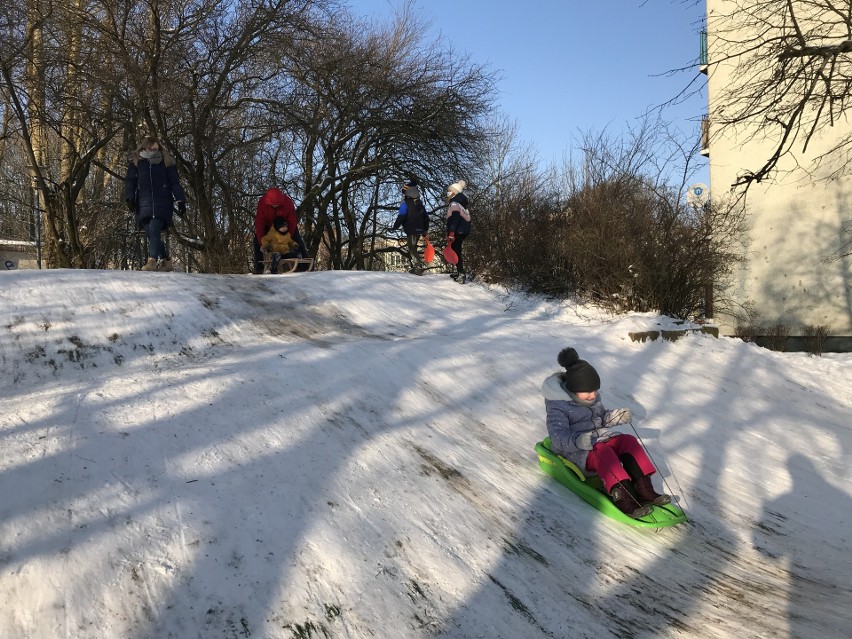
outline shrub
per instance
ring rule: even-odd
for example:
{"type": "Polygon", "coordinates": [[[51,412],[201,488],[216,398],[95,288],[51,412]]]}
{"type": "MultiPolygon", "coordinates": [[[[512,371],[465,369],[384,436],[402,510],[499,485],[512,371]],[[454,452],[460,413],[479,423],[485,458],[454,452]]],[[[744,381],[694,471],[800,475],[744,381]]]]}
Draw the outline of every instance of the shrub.
{"type": "Polygon", "coordinates": [[[734,336],[745,342],[755,343],[758,336],[762,332],[760,326],[753,324],[738,324],[735,329],[734,336]]]}
{"type": "Polygon", "coordinates": [[[819,356],[823,353],[823,349],[827,338],[830,334],[829,328],[823,325],[815,326],[806,324],[803,328],[803,338],[807,352],[819,356]]]}
{"type": "Polygon", "coordinates": [[[767,329],[765,333],[766,346],[771,350],[783,352],[785,351],[790,331],[786,325],[778,324],[767,329]]]}

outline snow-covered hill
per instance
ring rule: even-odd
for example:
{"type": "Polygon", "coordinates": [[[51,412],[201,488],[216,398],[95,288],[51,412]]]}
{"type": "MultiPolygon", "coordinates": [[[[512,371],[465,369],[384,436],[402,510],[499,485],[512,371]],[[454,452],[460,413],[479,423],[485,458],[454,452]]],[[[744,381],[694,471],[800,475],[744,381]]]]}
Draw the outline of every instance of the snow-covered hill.
{"type": "Polygon", "coordinates": [[[693,335],[674,342],[632,342],[627,332],[671,325],[655,315],[607,316],[593,309],[533,299],[435,276],[337,272],[284,276],[224,276],[68,270],[8,272],[0,276],[0,553],[0,638],[179,638],[556,637],[848,637],[852,614],[852,355],[778,354],[732,339],[693,335]],[[648,532],[609,521],[539,470],[533,447],[545,434],[540,383],[558,368],[556,354],[570,344],[602,374],[604,403],[632,408],[636,429],[661,471],[655,483],[673,493],[692,520],[683,527],[648,532]]]}

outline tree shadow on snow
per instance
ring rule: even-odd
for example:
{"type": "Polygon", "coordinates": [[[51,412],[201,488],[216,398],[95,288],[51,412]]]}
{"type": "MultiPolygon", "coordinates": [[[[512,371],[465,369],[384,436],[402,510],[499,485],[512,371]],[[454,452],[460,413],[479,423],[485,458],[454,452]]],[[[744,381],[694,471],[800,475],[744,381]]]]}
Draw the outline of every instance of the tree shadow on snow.
{"type": "MultiPolygon", "coordinates": [[[[789,625],[796,634],[817,627],[832,633],[849,625],[848,606],[836,606],[831,622],[823,621],[820,609],[792,603],[801,587],[807,592],[807,602],[824,595],[831,604],[848,597],[841,575],[848,575],[848,547],[842,539],[834,540],[837,555],[846,550],[833,598],[829,580],[814,580],[813,571],[787,573],[752,551],[741,537],[755,524],[748,514],[741,520],[725,506],[731,474],[722,482],[726,465],[746,454],[749,440],[738,433],[752,423],[739,404],[726,416],[726,412],[742,391],[721,381],[718,393],[703,399],[710,414],[721,418],[706,431],[695,424],[702,412],[701,402],[689,406],[689,415],[676,416],[663,441],[646,440],[661,473],[668,476],[667,489],[680,488],[680,482],[671,482],[680,448],[700,451],[699,469],[688,493],[678,495],[691,520],[686,525],[653,533],[612,522],[549,477],[542,478],[542,487],[526,508],[527,514],[514,532],[515,543],[488,572],[477,591],[443,624],[442,636],[533,637],[581,637],[734,636],[746,629],[753,637],[783,634],[789,625]],[[718,446],[719,429],[725,429],[728,446],[718,446]]],[[[627,362],[621,353],[593,352],[596,339],[580,355],[596,364],[607,388],[613,367],[597,363],[608,359],[630,373],[605,396],[606,406],[629,405],[638,416],[665,411],[663,406],[646,410],[634,396],[629,380],[660,373],[654,366],[654,351],[636,353],[627,362]],[[631,399],[619,402],[618,395],[631,399]]],[[[766,512],[804,512],[817,508],[816,518],[832,522],[830,530],[846,530],[838,520],[849,512],[848,498],[834,489],[828,489],[815,508],[807,496],[792,490],[787,503],[766,512]]],[[[770,358],[762,361],[759,357],[731,357],[728,371],[717,371],[719,379],[748,380],[776,389],[789,382],[776,373],[770,358]]],[[[793,422],[812,423],[811,402],[795,402],[775,409],[793,422]]],[[[793,562],[808,566],[803,556],[822,535],[789,541],[786,551],[793,562]]],[[[674,394],[690,386],[689,376],[670,370],[666,382],[674,394]]],[[[755,417],[771,423],[773,418],[764,405],[754,404],[755,417]]],[[[681,351],[686,372],[697,351],[689,349],[681,351]]],[[[745,492],[753,491],[749,477],[740,477],[745,492]]],[[[542,399],[540,437],[545,435],[542,399]]],[[[568,342],[584,344],[585,339],[578,336],[568,342]]],[[[844,407],[825,407],[841,415],[844,407]]],[[[530,450],[530,466],[535,466],[535,454],[530,450]]],[[[639,427],[640,436],[654,432],[639,427]]],[[[554,352],[566,344],[556,342],[554,352]]],[[[757,534],[767,535],[761,524],[757,534]]]]}
{"type": "Polygon", "coordinates": [[[794,454],[789,458],[787,466],[792,483],[790,490],[764,505],[762,518],[753,527],[753,542],[756,550],[769,558],[770,563],[789,576],[786,591],[791,638],[802,639],[817,637],[848,637],[850,618],[849,605],[852,600],[852,545],[849,538],[852,499],[825,480],[811,459],[801,454],[794,454]],[[801,530],[807,531],[804,539],[796,535],[801,530]]]}

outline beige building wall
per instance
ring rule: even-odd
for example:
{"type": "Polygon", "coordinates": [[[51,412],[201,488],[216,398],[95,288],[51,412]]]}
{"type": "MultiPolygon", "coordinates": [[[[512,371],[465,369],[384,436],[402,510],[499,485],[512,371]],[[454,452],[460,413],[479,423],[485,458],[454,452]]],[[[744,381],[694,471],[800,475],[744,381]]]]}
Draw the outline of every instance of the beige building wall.
{"type": "MultiPolygon", "coordinates": [[[[758,313],[754,323],[765,326],[785,325],[792,335],[802,335],[802,326],[827,326],[833,336],[852,336],[852,258],[838,258],[842,245],[852,239],[847,228],[852,217],[852,179],[826,181],[827,168],[810,175],[796,167],[810,167],[813,159],[829,149],[839,138],[852,130],[849,121],[839,123],[809,144],[807,153],[801,153],[801,142],[796,148],[797,158],[784,158],[770,179],[751,186],[746,200],[749,229],[747,240],[747,263],[738,272],[733,287],[715,290],[720,308],[728,298],[734,303],[733,310],[751,307],[758,313]]],[[[730,10],[731,0],[708,0],[707,42],[708,54],[709,150],[710,190],[714,200],[726,196],[738,176],[749,170],[756,170],[771,154],[777,139],[763,136],[751,139],[749,131],[721,131],[714,124],[714,114],[719,107],[721,94],[731,83],[731,67],[713,61],[723,59],[724,45],[714,37],[714,14],[730,10]]],[[[723,333],[732,334],[740,320],[717,311],[717,320],[723,333]]]]}
{"type": "Polygon", "coordinates": [[[0,240],[0,271],[26,269],[38,269],[36,250],[36,245],[32,242],[25,242],[0,240]]]}

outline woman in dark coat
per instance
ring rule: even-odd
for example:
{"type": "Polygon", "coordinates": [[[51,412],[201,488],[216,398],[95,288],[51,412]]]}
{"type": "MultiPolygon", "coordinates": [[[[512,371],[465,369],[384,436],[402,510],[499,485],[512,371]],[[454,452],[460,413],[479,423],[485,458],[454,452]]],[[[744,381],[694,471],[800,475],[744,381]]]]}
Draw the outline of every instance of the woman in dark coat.
{"type": "Polygon", "coordinates": [[[148,238],[148,261],[141,269],[148,271],[173,271],[173,265],[161,236],[162,232],[172,224],[174,203],[178,204],[178,215],[184,215],[186,208],[185,202],[186,198],[185,193],[179,181],[175,160],[161,144],[157,138],[147,137],[142,144],[131,156],[125,180],[125,198],[129,209],[134,215],[139,226],[146,231],[148,238]]]}

